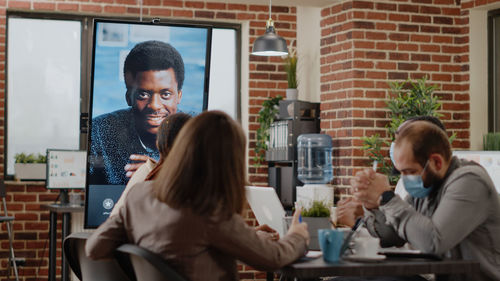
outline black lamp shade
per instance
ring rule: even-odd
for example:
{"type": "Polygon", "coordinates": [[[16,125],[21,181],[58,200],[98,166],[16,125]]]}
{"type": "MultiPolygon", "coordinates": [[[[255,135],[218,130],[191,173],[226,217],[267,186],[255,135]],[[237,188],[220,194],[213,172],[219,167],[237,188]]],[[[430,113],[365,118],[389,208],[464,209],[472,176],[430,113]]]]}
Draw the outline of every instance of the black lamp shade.
{"type": "Polygon", "coordinates": [[[286,40],[276,34],[273,26],[266,27],[266,33],[255,40],[253,47],[252,55],[265,56],[280,56],[287,55],[288,53],[286,40]]]}

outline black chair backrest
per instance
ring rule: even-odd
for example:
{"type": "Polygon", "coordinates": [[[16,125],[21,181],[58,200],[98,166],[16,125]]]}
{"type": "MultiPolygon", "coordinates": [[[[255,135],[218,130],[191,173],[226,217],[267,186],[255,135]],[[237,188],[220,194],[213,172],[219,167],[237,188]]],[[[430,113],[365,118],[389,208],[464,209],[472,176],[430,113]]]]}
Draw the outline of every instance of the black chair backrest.
{"type": "Polygon", "coordinates": [[[137,281],[158,281],[162,280],[175,281],[185,281],[187,280],[170,267],[168,263],[159,255],[137,245],[131,244],[124,244],[117,248],[115,252],[118,261],[123,270],[132,263],[137,281]],[[127,257],[131,258],[128,262],[127,257]]]}
{"type": "Polygon", "coordinates": [[[68,263],[75,274],[81,281],[132,281],[122,269],[114,259],[98,260],[92,260],[85,255],[85,243],[90,234],[85,232],[80,232],[78,233],[73,233],[66,237],[63,244],[64,253],[68,263]]]}

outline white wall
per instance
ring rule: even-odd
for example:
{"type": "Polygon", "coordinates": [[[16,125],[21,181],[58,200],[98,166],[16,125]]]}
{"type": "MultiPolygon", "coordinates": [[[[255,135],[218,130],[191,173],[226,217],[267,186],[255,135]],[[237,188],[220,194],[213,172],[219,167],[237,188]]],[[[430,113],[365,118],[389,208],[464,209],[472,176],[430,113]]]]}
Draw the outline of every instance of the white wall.
{"type": "Polygon", "coordinates": [[[487,10],[471,10],[470,17],[470,138],[471,150],[482,150],[482,136],[488,132],[488,79],[487,24],[487,10]]]}
{"type": "Polygon", "coordinates": [[[320,26],[321,12],[321,8],[299,6],[297,9],[297,43],[298,65],[297,77],[299,82],[298,89],[298,99],[313,102],[320,102],[320,47],[321,31],[320,26]]]}
{"type": "Polygon", "coordinates": [[[500,3],[493,4],[484,6],[470,10],[470,88],[470,150],[482,150],[482,136],[488,132],[488,49],[487,26],[487,15],[488,11],[500,8],[500,3]]]}
{"type": "Polygon", "coordinates": [[[238,94],[236,75],[235,76],[237,66],[236,61],[236,30],[230,29],[214,28],[212,32],[212,42],[211,57],[210,74],[208,110],[219,110],[223,111],[236,119],[238,118],[237,98],[238,94]]]}

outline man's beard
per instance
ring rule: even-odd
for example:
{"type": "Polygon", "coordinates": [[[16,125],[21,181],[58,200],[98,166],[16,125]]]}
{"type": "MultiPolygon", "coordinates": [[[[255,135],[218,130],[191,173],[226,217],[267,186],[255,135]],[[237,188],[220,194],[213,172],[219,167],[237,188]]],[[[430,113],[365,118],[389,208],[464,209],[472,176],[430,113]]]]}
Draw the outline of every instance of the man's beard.
{"type": "Polygon", "coordinates": [[[424,182],[424,187],[427,188],[433,188],[437,187],[441,184],[442,180],[443,179],[439,178],[439,175],[433,171],[429,169],[426,172],[426,178],[424,182]]]}

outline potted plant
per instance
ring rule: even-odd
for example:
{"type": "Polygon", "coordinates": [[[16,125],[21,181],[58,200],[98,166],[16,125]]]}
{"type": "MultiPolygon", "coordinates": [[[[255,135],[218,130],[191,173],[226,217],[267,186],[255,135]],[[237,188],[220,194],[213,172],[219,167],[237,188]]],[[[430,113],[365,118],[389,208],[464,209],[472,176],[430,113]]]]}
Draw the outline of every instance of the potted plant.
{"type": "Polygon", "coordinates": [[[483,150],[486,151],[499,151],[500,149],[500,133],[493,133],[492,132],[485,134],[483,137],[483,150]]]}
{"type": "Polygon", "coordinates": [[[15,155],[15,162],[14,166],[15,170],[15,178],[19,180],[46,180],[46,156],[39,154],[38,155],[32,154],[19,153],[15,155]]]}
{"type": "Polygon", "coordinates": [[[298,57],[297,57],[295,52],[290,52],[285,58],[284,60],[285,64],[285,70],[287,75],[287,79],[288,87],[286,90],[286,98],[289,100],[296,100],[298,97],[298,91],[297,89],[298,83],[296,75],[298,57]]]}
{"type": "Polygon", "coordinates": [[[330,209],[327,203],[320,201],[312,201],[312,203],[309,207],[302,210],[302,220],[307,223],[310,236],[310,249],[319,249],[318,232],[319,229],[331,229],[330,216],[330,209]]]}
{"type": "Polygon", "coordinates": [[[254,149],[254,165],[256,166],[265,161],[265,152],[268,148],[269,138],[269,131],[271,124],[275,121],[276,117],[279,112],[279,101],[284,98],[279,95],[275,97],[270,97],[265,101],[263,102],[262,107],[259,112],[259,115],[256,122],[259,122],[259,127],[256,132],[256,143],[254,149]]]}
{"type": "MultiPolygon", "coordinates": [[[[417,116],[433,116],[438,117],[442,116],[436,111],[442,106],[434,92],[439,86],[427,84],[427,76],[415,81],[408,80],[403,82],[390,82],[389,84],[391,91],[395,96],[386,102],[387,108],[391,119],[388,125],[386,125],[388,138],[393,142],[395,133],[398,128],[403,122],[409,118],[417,116]]],[[[395,183],[399,177],[391,175],[392,169],[392,162],[385,161],[387,154],[381,149],[385,146],[389,146],[390,142],[381,138],[379,134],[370,136],[362,137],[363,143],[362,150],[367,151],[370,162],[376,161],[380,164],[379,171],[389,176],[391,183],[395,183]]],[[[451,143],[455,137],[454,133],[449,139],[451,143]]]]}

